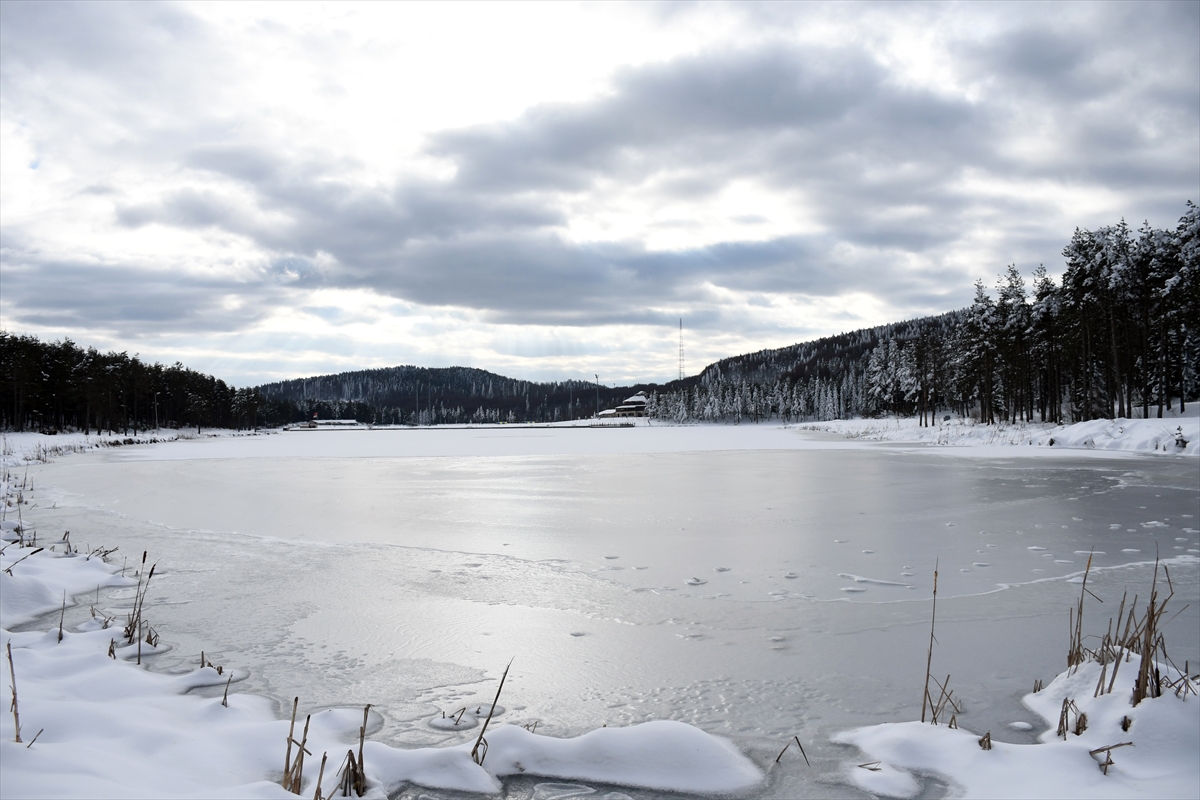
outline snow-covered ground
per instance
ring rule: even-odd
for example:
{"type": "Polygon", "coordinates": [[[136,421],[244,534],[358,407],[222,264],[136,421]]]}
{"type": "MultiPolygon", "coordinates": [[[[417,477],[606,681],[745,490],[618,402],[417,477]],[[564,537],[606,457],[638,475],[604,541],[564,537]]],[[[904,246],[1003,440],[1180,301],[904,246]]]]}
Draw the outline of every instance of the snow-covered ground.
{"type": "MultiPolygon", "coordinates": [[[[190,689],[227,686],[246,673],[207,666],[164,675],[141,666],[169,646],[138,627],[131,643],[122,628],[127,621],[110,614],[109,602],[148,589],[154,574],[143,563],[131,575],[93,554],[74,552],[68,542],[27,544],[19,525],[6,525],[0,563],[0,618],[4,646],[13,661],[4,685],[15,699],[11,737],[0,741],[0,796],[16,798],[295,797],[279,785],[287,740],[303,735],[279,718],[272,700],[235,691],[219,698],[188,695],[190,689]],[[97,602],[105,589],[102,608],[91,605],[87,621],[58,630],[11,631],[12,627],[94,591],[97,602]]],[[[681,722],[659,721],[617,729],[600,729],[569,739],[548,737],[501,721],[487,731],[482,758],[473,758],[474,743],[445,748],[397,749],[369,740],[361,752],[369,797],[384,798],[408,784],[491,795],[503,790],[499,777],[522,774],[562,780],[576,779],[678,792],[739,793],[762,783],[762,772],[728,741],[681,722]]],[[[332,798],[361,727],[371,727],[368,710],[327,709],[312,715],[301,740],[310,754],[298,794],[332,798]]]]}
{"type": "Polygon", "coordinates": [[[8,469],[24,502],[7,508],[50,551],[10,544],[1,557],[0,616],[4,642],[12,641],[24,743],[4,742],[1,796],[292,796],[279,787],[292,696],[301,695],[301,720],[312,712],[303,794],[312,796],[322,752],[330,753],[322,785],[327,796],[370,703],[364,761],[374,796],[439,797],[437,789],[541,799],[571,796],[657,798],[664,792],[772,797],[1014,793],[987,770],[1020,769],[1029,796],[1195,796],[1196,773],[1165,766],[1200,747],[1196,699],[1147,702],[1131,713],[1135,746],[1114,751],[1115,767],[1105,777],[1085,751],[1102,745],[1120,693],[1094,699],[1064,676],[1030,699],[1028,685],[1061,669],[1067,615],[1088,550],[1097,550],[1088,586],[1106,600],[1147,589],[1156,547],[1171,567],[1179,607],[1192,604],[1167,630],[1172,656],[1196,662],[1200,556],[1194,461],[1087,449],[1003,447],[1021,458],[981,456],[992,448],[898,448],[775,425],[560,430],[543,428],[299,432],[97,449],[8,469]],[[934,671],[949,672],[965,708],[958,731],[906,722],[918,714],[932,563],[942,566],[934,671]],[[120,646],[142,549],[160,562],[146,604],[159,646],[120,646]],[[1062,691],[1094,706],[1092,729],[1066,743],[1051,741],[1062,691]],[[481,768],[468,755],[505,663],[515,655],[481,768]],[[774,760],[793,733],[801,737],[812,766],[793,749],[774,760]],[[441,716],[465,707],[461,730],[442,730],[441,716]],[[80,555],[66,556],[60,537],[68,527],[80,555]],[[120,544],[107,565],[86,553],[120,544]],[[997,743],[986,753],[975,742],[989,729],[997,743]],[[198,668],[200,649],[224,671],[198,668]],[[68,605],[61,644],[57,626],[65,592],[68,605]]]}
{"type": "Polygon", "coordinates": [[[940,420],[928,427],[920,427],[917,418],[860,419],[798,424],[797,429],[841,434],[849,439],[934,445],[988,447],[1007,445],[1198,456],[1200,452],[1200,410],[1193,405],[1184,416],[1171,415],[1162,419],[1103,419],[1064,425],[1029,423],[982,425],[970,419],[954,418],[940,420]]]}
{"type": "MultiPolygon", "coordinates": [[[[1084,663],[1077,671],[1060,673],[1044,690],[1024,696],[1023,703],[1040,717],[1043,730],[1037,744],[1013,744],[997,741],[984,750],[978,732],[950,728],[945,718],[939,726],[913,721],[884,724],[843,732],[835,740],[858,748],[865,754],[863,764],[846,764],[846,775],[866,791],[884,796],[913,797],[921,790],[914,773],[935,773],[948,781],[953,795],[968,798],[1169,798],[1197,797],[1200,790],[1200,701],[1195,692],[1200,674],[1186,680],[1186,690],[1177,694],[1170,690],[1132,706],[1129,688],[1141,662],[1136,654],[1127,654],[1121,665],[1120,691],[1094,696],[1098,683],[1112,674],[1096,662],[1084,663]],[[1066,736],[1057,735],[1064,700],[1071,701],[1066,736]],[[1079,714],[1085,715],[1085,726],[1077,733],[1079,714]],[[1100,767],[1108,757],[1113,761],[1104,772],[1100,767]]],[[[1180,680],[1182,676],[1166,664],[1159,664],[1162,674],[1180,680]]]]}

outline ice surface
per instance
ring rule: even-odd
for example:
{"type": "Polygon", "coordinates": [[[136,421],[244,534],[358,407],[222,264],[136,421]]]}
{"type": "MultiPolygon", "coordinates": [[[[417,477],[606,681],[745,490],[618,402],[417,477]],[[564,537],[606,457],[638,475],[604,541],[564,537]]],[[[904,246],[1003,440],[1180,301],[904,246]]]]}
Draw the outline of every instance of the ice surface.
{"type": "MultiPolygon", "coordinates": [[[[429,727],[440,713],[491,701],[502,666],[517,656],[504,690],[506,721],[560,737],[656,720],[677,720],[726,737],[764,769],[793,734],[801,736],[814,768],[785,756],[757,797],[855,795],[861,788],[842,771],[850,752],[828,741],[841,729],[919,716],[933,566],[940,559],[938,648],[934,658],[968,706],[962,723],[1014,742],[1033,742],[1035,733],[1009,729],[1034,678],[1052,678],[1064,661],[1066,617],[1079,589],[1067,583],[1087,559],[1060,565],[1053,554],[1098,550],[1088,586],[1105,599],[1148,589],[1156,541],[1197,545],[1196,533],[1179,525],[1198,502],[1194,460],[1036,448],[1044,457],[982,455],[964,447],[945,452],[837,441],[765,426],[669,429],[322,432],[225,441],[205,440],[75,455],[29,469],[40,490],[35,516],[44,537],[70,529],[73,542],[122,547],[116,558],[148,550],[161,564],[146,612],[174,649],[154,657],[154,669],[191,668],[203,648],[215,662],[250,670],[240,690],[313,709],[374,703],[381,715],[375,741],[400,746],[457,746],[470,735],[429,727]],[[1114,519],[1137,523],[1134,532],[1109,527],[1114,519]],[[988,568],[976,567],[985,540],[988,568]]],[[[1173,658],[1200,660],[1198,558],[1179,555],[1171,566],[1182,613],[1167,630],[1173,658]]],[[[101,587],[101,607],[118,613],[128,600],[101,587]]]]}

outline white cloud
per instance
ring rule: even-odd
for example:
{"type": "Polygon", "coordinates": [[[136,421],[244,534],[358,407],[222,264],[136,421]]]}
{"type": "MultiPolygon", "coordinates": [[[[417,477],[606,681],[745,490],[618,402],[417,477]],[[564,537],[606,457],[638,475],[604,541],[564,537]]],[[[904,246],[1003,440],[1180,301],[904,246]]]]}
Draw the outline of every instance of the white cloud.
{"type": "Polygon", "coordinates": [[[1010,264],[1053,267],[1071,228],[1129,219],[1170,226],[1200,178],[1198,7],[1193,4],[1012,5],[864,4],[669,5],[437,3],[35,4],[0,4],[0,259],[3,327],[185,362],[240,383],[304,373],[401,363],[478,366],[523,377],[612,376],[612,380],[666,380],[676,374],[676,318],[685,316],[691,369],[723,356],[955,307],[969,300],[972,280],[1010,264]]]}

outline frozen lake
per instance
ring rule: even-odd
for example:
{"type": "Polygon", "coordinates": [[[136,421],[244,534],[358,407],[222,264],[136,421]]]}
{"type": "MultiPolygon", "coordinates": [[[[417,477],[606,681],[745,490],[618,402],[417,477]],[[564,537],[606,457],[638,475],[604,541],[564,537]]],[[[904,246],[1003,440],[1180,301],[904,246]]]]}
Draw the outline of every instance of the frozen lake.
{"type": "MultiPolygon", "coordinates": [[[[946,675],[965,706],[961,726],[1016,743],[1035,740],[1007,723],[1036,720],[1018,702],[1038,678],[1048,681],[1066,666],[1067,610],[1078,597],[1077,574],[1096,550],[1089,587],[1107,603],[1088,602],[1090,629],[1102,631],[1125,589],[1147,596],[1155,551],[1170,560],[1178,608],[1191,604],[1165,631],[1172,659],[1200,661],[1200,481],[1193,458],[1101,455],[1030,448],[928,448],[859,444],[773,426],[600,429],[527,428],[295,432],[262,437],[200,440],[74,455],[29,470],[39,489],[38,535],[112,547],[134,560],[146,549],[158,564],[146,615],[175,648],[157,666],[196,664],[202,649],[213,662],[252,671],[242,689],[310,708],[373,703],[385,720],[373,737],[394,744],[438,744],[471,735],[434,730],[429,719],[490,698],[505,664],[514,659],[499,721],[538,722],[538,732],[565,735],[652,719],[677,719],[731,738],[765,769],[789,737],[798,734],[814,764],[786,755],[761,797],[862,796],[841,775],[853,752],[827,741],[845,727],[919,717],[934,563],[940,563],[936,674],[946,675]]],[[[532,797],[536,781],[517,781],[509,795],[532,797]]]]}

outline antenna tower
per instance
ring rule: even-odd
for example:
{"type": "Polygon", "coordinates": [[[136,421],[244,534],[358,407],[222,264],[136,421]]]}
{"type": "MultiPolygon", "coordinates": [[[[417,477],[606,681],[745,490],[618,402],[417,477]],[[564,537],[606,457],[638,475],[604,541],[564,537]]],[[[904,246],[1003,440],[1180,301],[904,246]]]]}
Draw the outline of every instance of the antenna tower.
{"type": "Polygon", "coordinates": [[[679,379],[682,380],[684,372],[684,358],[683,335],[682,318],[680,318],[679,323],[679,379]]]}

